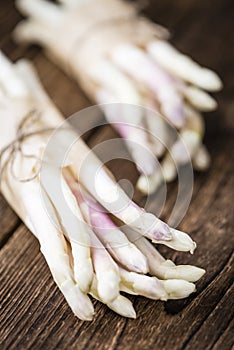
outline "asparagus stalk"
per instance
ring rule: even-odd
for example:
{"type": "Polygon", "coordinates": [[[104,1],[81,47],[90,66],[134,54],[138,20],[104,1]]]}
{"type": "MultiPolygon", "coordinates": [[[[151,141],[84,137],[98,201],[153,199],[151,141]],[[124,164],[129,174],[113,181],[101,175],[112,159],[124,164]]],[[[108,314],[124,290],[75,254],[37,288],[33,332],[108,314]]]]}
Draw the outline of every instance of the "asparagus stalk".
{"type": "Polygon", "coordinates": [[[211,161],[209,153],[204,145],[202,145],[198,150],[194,156],[193,159],[193,165],[195,170],[202,171],[206,170],[209,168],[211,161]]]}
{"type": "Polygon", "coordinates": [[[11,179],[8,173],[7,180],[3,182],[2,191],[9,203],[37,238],[40,243],[41,251],[49,267],[53,277],[57,285],[63,294],[67,302],[76,316],[82,320],[90,321],[93,317],[94,311],[91,301],[80,289],[74,278],[74,274],[70,264],[67,244],[63,234],[63,231],[57,219],[57,215],[50,200],[48,199],[47,205],[50,205],[50,217],[49,217],[44,208],[41,199],[41,190],[39,182],[36,181],[25,184],[21,187],[12,177],[11,179]],[[53,225],[50,218],[52,214],[53,216],[53,225]],[[54,224],[56,221],[56,227],[54,224]]]}
{"type": "Polygon", "coordinates": [[[118,266],[117,265],[107,251],[98,238],[97,238],[93,232],[92,237],[92,259],[97,280],[97,286],[98,294],[105,303],[110,303],[114,301],[118,297],[119,291],[119,285],[120,279],[118,266]]]}
{"type": "Polygon", "coordinates": [[[101,104],[101,107],[104,112],[107,119],[110,124],[114,126],[125,142],[132,157],[135,162],[137,167],[140,172],[150,175],[154,173],[157,168],[157,164],[155,161],[153,152],[149,152],[150,148],[150,144],[148,140],[148,132],[145,130],[143,116],[143,112],[142,108],[137,106],[134,108],[133,104],[129,104],[115,103],[121,101],[115,97],[108,91],[102,88],[97,90],[96,97],[97,101],[101,104]],[[133,121],[133,112],[134,114],[134,124],[133,121]]]}
{"type": "Polygon", "coordinates": [[[177,91],[174,81],[169,75],[158,67],[157,64],[151,61],[146,54],[132,45],[125,45],[123,46],[119,46],[114,49],[112,53],[112,59],[114,63],[135,79],[141,83],[144,83],[155,94],[157,99],[161,106],[162,113],[177,127],[183,126],[184,122],[184,117],[181,97],[177,91]]]}
{"type": "Polygon", "coordinates": [[[6,59],[6,58],[1,51],[0,53],[0,86],[6,94],[9,94],[14,97],[23,97],[27,96],[27,90],[24,83],[21,80],[17,73],[18,72],[12,71],[11,63],[6,59]]]}
{"type": "Polygon", "coordinates": [[[184,280],[190,282],[195,282],[199,280],[204,274],[205,270],[194,266],[188,265],[176,265],[170,260],[166,260],[158,251],[148,240],[143,237],[140,237],[138,233],[134,231],[129,228],[125,228],[124,231],[130,241],[134,243],[138,248],[147,258],[149,269],[150,274],[164,280],[169,279],[177,279],[184,280]]]}
{"type": "Polygon", "coordinates": [[[148,44],[147,49],[150,54],[155,60],[158,63],[169,72],[181,79],[205,90],[212,91],[219,91],[222,87],[222,83],[220,79],[217,74],[207,68],[203,68],[196,63],[189,57],[180,53],[173,47],[167,42],[159,40],[148,44]]]}
{"type": "Polygon", "coordinates": [[[46,164],[46,177],[41,174],[42,180],[42,185],[48,195],[53,203],[58,213],[62,227],[71,243],[72,253],[74,261],[74,276],[77,283],[83,292],[88,292],[92,283],[93,273],[93,269],[90,250],[92,233],[83,222],[82,218],[82,214],[70,189],[63,179],[57,179],[61,181],[64,190],[63,193],[66,199],[66,203],[60,193],[55,186],[56,180],[59,175],[59,170],[48,164],[46,164]],[[71,207],[73,211],[69,211],[71,207]]]}
{"type": "Polygon", "coordinates": [[[148,269],[147,262],[145,257],[127,238],[113,221],[109,217],[100,205],[90,196],[86,193],[84,189],[81,190],[78,184],[69,172],[66,172],[65,177],[77,200],[85,218],[89,222],[97,236],[115,260],[120,264],[130,270],[141,273],[147,273],[148,269]]]}
{"type": "MultiPolygon", "coordinates": [[[[109,308],[120,315],[124,317],[136,319],[136,313],[132,304],[130,300],[120,294],[119,294],[115,300],[106,304],[109,308]]],[[[104,302],[100,297],[98,294],[97,286],[97,282],[95,278],[94,277],[93,282],[91,292],[90,294],[96,299],[104,303],[104,302]]]]}
{"type": "Polygon", "coordinates": [[[161,163],[161,167],[162,171],[159,171],[154,174],[150,176],[142,175],[141,176],[138,181],[137,186],[143,193],[153,193],[156,189],[163,181],[169,182],[175,179],[177,175],[177,168],[182,165],[194,160],[196,165],[196,159],[201,160],[201,166],[199,170],[206,169],[209,163],[209,158],[204,156],[203,157],[204,151],[201,153],[200,149],[203,149],[202,140],[204,133],[204,123],[202,118],[199,112],[198,112],[188,105],[185,105],[184,107],[186,118],[184,127],[182,128],[177,140],[170,146],[169,151],[165,155],[161,163]]]}
{"type": "Polygon", "coordinates": [[[217,103],[214,98],[213,98],[208,94],[202,90],[194,86],[186,86],[182,91],[184,95],[186,100],[195,108],[200,111],[212,111],[216,109],[217,107],[217,103]]]}
{"type": "Polygon", "coordinates": [[[120,269],[121,279],[122,281],[121,290],[129,293],[133,292],[133,294],[141,295],[151,299],[157,300],[178,299],[184,298],[188,296],[195,291],[195,284],[182,280],[159,280],[155,277],[151,277],[143,275],[138,274],[133,272],[129,272],[123,269],[120,269]]]}

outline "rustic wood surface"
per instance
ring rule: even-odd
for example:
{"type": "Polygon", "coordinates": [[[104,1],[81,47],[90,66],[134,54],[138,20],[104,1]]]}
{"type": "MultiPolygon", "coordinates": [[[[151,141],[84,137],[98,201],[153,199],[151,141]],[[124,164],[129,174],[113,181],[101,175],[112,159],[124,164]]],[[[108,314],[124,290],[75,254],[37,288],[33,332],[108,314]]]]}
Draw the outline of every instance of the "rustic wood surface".
{"type": "MultiPolygon", "coordinates": [[[[234,51],[233,32],[234,4],[233,0],[152,0],[146,12],[152,19],[168,27],[173,34],[172,41],[178,48],[191,55],[202,64],[216,70],[224,80],[225,88],[217,97],[220,106],[219,111],[206,115],[207,127],[206,144],[212,155],[212,166],[207,174],[196,174],[193,199],[188,212],[180,228],[191,233],[198,244],[198,248],[194,256],[183,254],[171,253],[176,262],[196,264],[205,268],[208,272],[198,284],[197,292],[186,300],[163,303],[151,301],[140,297],[132,298],[138,315],[137,320],[128,320],[118,316],[99,303],[95,302],[96,313],[94,321],[90,323],[81,322],[74,317],[61,294],[55,285],[45,262],[40,252],[38,242],[14,214],[1,196],[0,201],[0,349],[108,349],[154,349],[161,350],[204,349],[227,350],[232,348],[234,331],[233,314],[233,248],[234,244],[233,233],[233,152],[234,78],[233,69],[234,51]]],[[[34,62],[45,87],[51,97],[66,116],[91,104],[74,82],[69,79],[57,68],[48,61],[37,47],[26,48],[18,47],[12,41],[10,33],[20,18],[11,1],[1,0],[0,5],[0,41],[2,50],[13,60],[25,56],[34,62]]],[[[135,182],[137,178],[137,173],[132,165],[129,169],[118,161],[112,163],[112,170],[119,179],[123,177],[135,182]]],[[[91,146],[115,135],[111,127],[103,127],[89,137],[88,141],[91,146]]],[[[172,184],[168,187],[169,192],[166,206],[163,215],[164,220],[168,217],[176,195],[176,185],[172,184]]],[[[150,206],[152,211],[156,210],[157,196],[152,196],[150,206]]],[[[138,194],[137,199],[139,203],[143,203],[145,199],[138,194]]]]}

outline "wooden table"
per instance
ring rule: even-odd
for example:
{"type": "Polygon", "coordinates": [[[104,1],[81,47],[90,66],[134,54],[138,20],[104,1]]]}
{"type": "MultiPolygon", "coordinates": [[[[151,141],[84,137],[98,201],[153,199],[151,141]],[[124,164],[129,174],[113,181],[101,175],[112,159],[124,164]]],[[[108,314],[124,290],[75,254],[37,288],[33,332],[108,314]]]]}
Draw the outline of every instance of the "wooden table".
{"type": "MultiPolygon", "coordinates": [[[[198,284],[197,292],[186,300],[163,303],[151,301],[140,297],[132,298],[138,315],[136,320],[123,319],[99,303],[95,303],[96,313],[94,321],[90,323],[82,322],[74,317],[60,292],[56,287],[41,253],[37,241],[8,206],[1,196],[0,201],[0,329],[1,349],[50,349],[140,349],[174,350],[189,349],[205,349],[224,350],[231,349],[234,329],[233,312],[233,233],[233,148],[234,82],[233,69],[234,49],[233,34],[234,2],[230,0],[157,0],[152,0],[146,12],[152,19],[168,27],[173,34],[172,41],[178,48],[194,57],[198,62],[217,71],[224,81],[225,88],[217,97],[220,106],[217,112],[206,115],[207,128],[206,143],[212,155],[212,165],[208,173],[195,175],[193,200],[180,229],[191,233],[198,244],[198,248],[194,256],[183,254],[171,253],[171,257],[178,263],[189,263],[204,267],[208,272],[198,284]]],[[[37,47],[25,48],[17,47],[11,39],[11,31],[20,18],[13,5],[13,1],[0,1],[0,37],[2,49],[13,61],[23,56],[31,59],[37,68],[43,83],[50,96],[66,116],[91,104],[74,82],[48,61],[37,47]]],[[[105,139],[115,136],[114,131],[108,126],[89,135],[88,142],[91,146],[105,139]]],[[[126,177],[135,183],[138,174],[134,168],[124,168],[120,171],[120,162],[116,161],[112,165],[112,170],[118,178],[126,177]]],[[[167,218],[176,195],[176,183],[168,187],[169,193],[163,219],[167,218]]],[[[156,205],[157,199],[155,195],[151,199],[152,211],[156,205]]],[[[138,196],[138,202],[142,203],[144,197],[138,196]]]]}

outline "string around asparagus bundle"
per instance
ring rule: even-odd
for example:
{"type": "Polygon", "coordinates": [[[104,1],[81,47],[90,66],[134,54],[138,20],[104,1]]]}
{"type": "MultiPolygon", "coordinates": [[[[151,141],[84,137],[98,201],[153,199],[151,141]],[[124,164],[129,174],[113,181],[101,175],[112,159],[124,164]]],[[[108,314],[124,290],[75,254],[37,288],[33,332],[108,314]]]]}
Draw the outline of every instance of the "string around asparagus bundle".
{"type": "MultiPolygon", "coordinates": [[[[77,139],[77,134],[70,128],[59,128],[54,134],[54,126],[59,127],[64,119],[44,91],[31,65],[23,59],[14,64],[10,63],[4,55],[0,52],[0,152],[15,139],[18,128],[24,121],[23,116],[27,116],[30,111],[37,110],[40,116],[31,125],[30,132],[35,135],[27,139],[22,146],[42,161],[40,175],[23,183],[13,176],[9,166],[4,171],[1,190],[7,201],[37,238],[44,256],[54,279],[75,315],[83,320],[91,320],[95,312],[89,295],[100,301],[122,316],[135,318],[136,314],[132,304],[121,292],[141,295],[156,300],[180,299],[189,296],[195,289],[195,282],[201,278],[205,271],[198,267],[187,265],[176,266],[172,261],[163,258],[149,239],[180,251],[193,251],[196,245],[187,234],[171,228],[152,214],[146,212],[130,200],[105,169],[99,160],[79,138],[75,145],[69,163],[64,168],[55,167],[56,154],[47,150],[51,139],[56,138],[58,152],[63,151],[77,139]],[[108,201],[102,196],[99,188],[95,188],[95,174],[98,169],[102,185],[110,190],[108,201]],[[110,211],[112,200],[111,193],[118,188],[118,200],[115,204],[116,212],[110,211]],[[123,222],[124,226],[118,226],[109,215],[109,212],[123,222]],[[86,169],[82,162],[88,154],[92,154],[86,169]],[[36,131],[51,129],[51,133],[41,133],[36,131]],[[60,186],[63,190],[62,198],[60,194],[60,186]],[[59,177],[59,187],[56,181],[59,177]]],[[[25,176],[25,166],[33,172],[35,159],[26,158],[15,163],[20,179],[25,176]]]]}
{"type": "Polygon", "coordinates": [[[29,18],[19,23],[15,31],[15,38],[19,41],[28,42],[36,42],[45,47],[45,52],[61,67],[75,78],[90,98],[98,103],[107,104],[118,102],[148,107],[158,112],[164,117],[160,121],[149,117],[147,113],[132,115],[120,108],[115,114],[103,107],[107,119],[116,129],[124,140],[140,173],[140,177],[137,186],[145,194],[154,192],[165,179],[168,183],[176,178],[178,168],[188,162],[192,162],[194,169],[204,172],[210,165],[210,156],[203,142],[204,131],[204,123],[200,111],[212,111],[217,107],[217,103],[206,91],[214,92],[222,89],[222,83],[217,74],[206,68],[202,68],[188,57],[180,53],[167,42],[168,32],[163,28],[156,25],[140,15],[134,6],[126,1],[118,0],[91,0],[87,1],[73,0],[60,0],[60,6],[48,2],[44,0],[18,0],[16,4],[19,10],[29,18]],[[151,159],[135,151],[129,145],[129,139],[134,141],[153,152],[160,161],[163,172],[155,168],[151,159]],[[178,137],[172,143],[168,142],[164,143],[159,135],[165,135],[164,140],[170,140],[168,129],[168,124],[178,131],[178,137]],[[137,128],[129,128],[128,125],[134,123],[137,128]],[[116,26],[116,19],[122,24],[116,26]],[[185,157],[185,153],[189,153],[189,157],[185,157]]]}
{"type": "Polygon", "coordinates": [[[40,114],[35,110],[31,110],[22,120],[16,132],[16,138],[0,151],[0,189],[1,187],[2,178],[7,168],[9,168],[12,176],[16,181],[24,183],[24,182],[28,182],[32,181],[37,178],[40,172],[40,166],[36,172],[34,166],[34,174],[32,175],[29,174],[26,178],[21,178],[15,173],[14,164],[16,160],[18,154],[23,158],[34,160],[40,163],[42,159],[33,154],[25,154],[22,149],[22,144],[23,146],[24,141],[35,136],[48,133],[55,130],[55,128],[47,128],[39,130],[32,132],[27,131],[29,126],[30,126],[40,118],[40,114]]]}

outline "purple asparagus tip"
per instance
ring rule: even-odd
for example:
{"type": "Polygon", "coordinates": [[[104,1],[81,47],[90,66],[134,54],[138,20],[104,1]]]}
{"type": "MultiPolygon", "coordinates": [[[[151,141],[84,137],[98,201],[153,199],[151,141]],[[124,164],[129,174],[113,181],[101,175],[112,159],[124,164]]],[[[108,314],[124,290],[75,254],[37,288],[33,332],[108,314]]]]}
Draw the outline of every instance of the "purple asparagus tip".
{"type": "Polygon", "coordinates": [[[160,220],[152,214],[148,213],[144,213],[141,217],[142,224],[145,230],[145,231],[144,235],[148,237],[154,241],[169,241],[172,239],[172,235],[170,229],[170,228],[167,224],[160,220]]]}
{"type": "Polygon", "coordinates": [[[172,235],[170,229],[168,225],[159,220],[159,221],[156,225],[156,226],[153,231],[153,235],[155,238],[155,240],[159,240],[168,241],[172,239],[172,235]]]}

